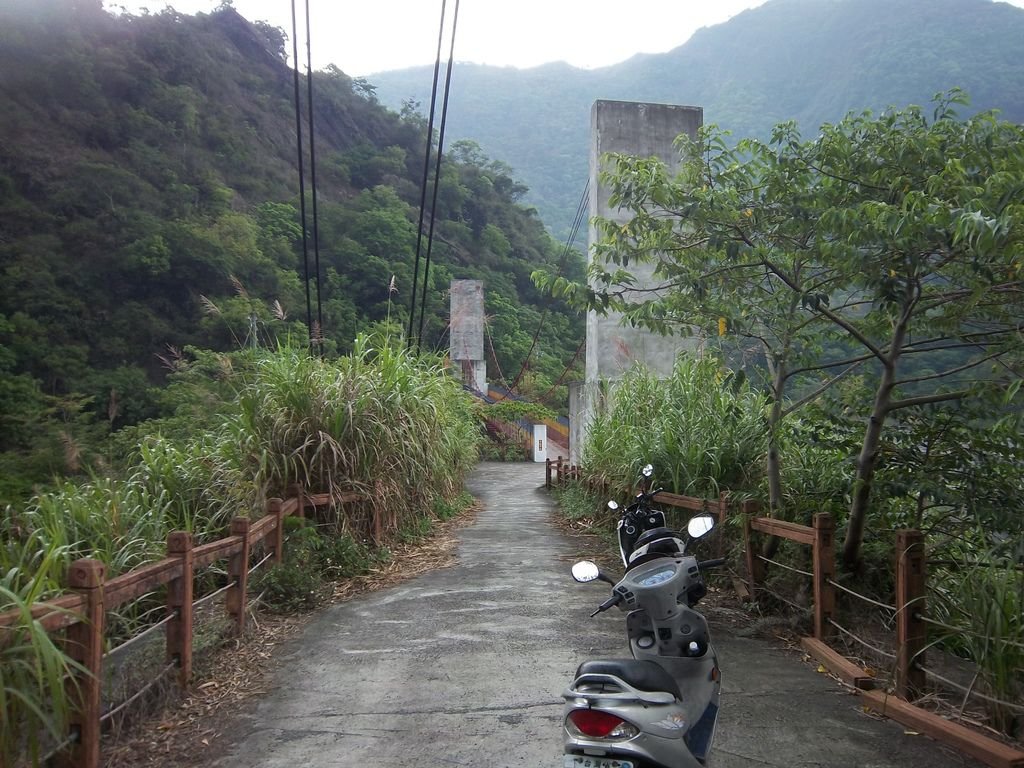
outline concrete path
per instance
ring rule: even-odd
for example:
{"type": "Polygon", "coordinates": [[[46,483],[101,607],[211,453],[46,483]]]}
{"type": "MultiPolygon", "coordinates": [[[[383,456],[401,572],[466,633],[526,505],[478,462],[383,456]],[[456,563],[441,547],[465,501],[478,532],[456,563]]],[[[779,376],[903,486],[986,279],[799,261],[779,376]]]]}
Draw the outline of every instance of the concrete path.
{"type": "MultiPolygon", "coordinates": [[[[537,768],[561,765],[561,693],[579,662],[591,656],[624,655],[624,616],[614,611],[592,620],[587,615],[606,595],[601,587],[575,584],[568,574],[574,543],[549,525],[551,499],[543,489],[543,464],[482,464],[470,478],[469,488],[485,505],[476,522],[460,532],[459,565],[326,610],[286,650],[272,690],[229,728],[230,752],[216,763],[220,768],[355,766],[374,768],[407,768],[411,766],[473,766],[477,768],[537,768]]],[[[724,681],[721,718],[711,764],[717,768],[793,767],[940,768],[977,765],[921,736],[905,735],[902,726],[863,715],[854,698],[793,654],[762,641],[732,636],[712,621],[712,636],[719,649],[724,681]]]]}

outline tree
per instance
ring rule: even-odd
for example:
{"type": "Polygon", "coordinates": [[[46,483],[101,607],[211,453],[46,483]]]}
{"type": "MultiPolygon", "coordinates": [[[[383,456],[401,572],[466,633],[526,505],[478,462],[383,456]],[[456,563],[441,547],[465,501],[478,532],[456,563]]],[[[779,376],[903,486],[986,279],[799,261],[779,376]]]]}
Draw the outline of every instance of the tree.
{"type": "Polygon", "coordinates": [[[747,363],[756,352],[751,368],[771,394],[768,429],[767,473],[770,509],[781,511],[783,496],[780,461],[779,432],[784,417],[847,373],[856,363],[837,354],[823,358],[820,340],[822,317],[806,311],[809,305],[821,301],[840,273],[818,262],[814,248],[815,217],[812,205],[812,173],[789,163],[776,147],[787,138],[783,128],[771,144],[749,139],[728,148],[725,135],[712,126],[696,142],[680,139],[685,162],[674,179],[658,159],[614,155],[603,179],[610,187],[612,204],[628,209],[634,216],[625,226],[612,221],[598,221],[601,236],[590,271],[590,286],[537,272],[536,279],[578,306],[623,313],[626,321],[658,332],[739,338],[740,342],[725,346],[747,363]],[[636,291],[629,264],[654,261],[657,286],[649,291],[636,291]],[[803,396],[790,403],[786,395],[792,380],[803,381],[803,396]],[[796,293],[778,277],[789,274],[807,288],[796,293]],[[764,368],[755,361],[763,355],[764,368]]]}
{"type": "MultiPolygon", "coordinates": [[[[857,562],[886,421],[894,412],[973,397],[980,386],[1004,384],[1018,379],[1014,343],[1020,310],[1021,217],[1024,170],[1024,131],[987,113],[961,121],[952,107],[962,98],[957,92],[938,98],[931,120],[918,108],[849,116],[811,141],[803,141],[793,123],[777,126],[770,142],[744,141],[731,151],[715,129],[705,130],[695,143],[683,138],[684,169],[672,179],[658,161],[614,156],[607,176],[613,203],[635,214],[630,223],[598,222],[603,236],[586,285],[539,274],[535,279],[583,307],[624,312],[628,321],[665,333],[717,326],[756,341],[766,353],[773,404],[768,426],[773,434],[785,415],[858,367],[871,384],[870,402],[861,405],[867,419],[853,483],[843,555],[848,566],[857,562]],[[650,292],[634,292],[629,263],[652,260],[660,285],[650,292]],[[802,388],[796,401],[786,396],[786,384],[796,380],[802,388]],[[1002,366],[993,374],[983,369],[992,363],[1002,366]]],[[[781,500],[775,437],[768,454],[772,504],[781,500]]]]}

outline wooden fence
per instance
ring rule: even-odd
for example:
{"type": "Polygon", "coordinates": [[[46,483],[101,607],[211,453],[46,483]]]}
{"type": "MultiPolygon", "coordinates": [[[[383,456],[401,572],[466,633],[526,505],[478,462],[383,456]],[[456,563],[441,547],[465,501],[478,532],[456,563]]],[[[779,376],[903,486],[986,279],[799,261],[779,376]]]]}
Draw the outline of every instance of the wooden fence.
{"type": "MultiPolygon", "coordinates": [[[[195,546],[189,533],[180,531],[169,534],[165,558],[107,580],[103,562],[83,558],[71,564],[66,581],[71,594],[32,607],[31,615],[49,634],[64,631],[66,653],[82,668],[67,680],[67,692],[73,708],[66,740],[54,755],[56,765],[78,768],[98,768],[102,725],[114,712],[103,712],[102,688],[106,612],[135,600],[166,584],[166,615],[156,626],[166,624],[166,673],[176,668],[178,685],[184,688],[192,677],[193,621],[195,607],[223,594],[225,611],[230,618],[232,634],[242,634],[246,622],[249,574],[268,560],[279,564],[283,557],[285,516],[304,516],[306,507],[350,502],[361,498],[358,494],[328,495],[306,495],[294,485],[290,499],[271,498],[259,520],[236,516],[231,522],[228,537],[195,546]],[[196,573],[218,561],[226,561],[228,585],[198,600],[193,599],[196,573]],[[250,568],[250,553],[261,542],[266,555],[250,568]]],[[[22,619],[19,610],[0,615],[0,628],[13,626],[22,619]]]]}
{"type": "Polygon", "coordinates": [[[913,701],[926,692],[925,650],[927,645],[926,585],[927,563],[923,536],[918,530],[897,531],[893,560],[895,571],[895,605],[890,606],[855,592],[835,580],[834,522],[826,512],[814,515],[812,527],[758,516],[758,502],[747,502],[742,507],[746,570],[750,595],[755,598],[764,585],[765,566],[772,562],[758,552],[756,534],[774,536],[811,547],[812,572],[806,572],[778,562],[773,564],[810,577],[813,585],[813,637],[802,638],[801,645],[814,658],[858,692],[865,707],[957,748],[988,765],[998,768],[1024,768],[1024,753],[973,730],[914,705],[913,701]],[[874,677],[830,646],[828,641],[839,633],[864,642],[838,623],[835,618],[837,591],[890,611],[895,621],[893,665],[893,691],[876,690],[874,677]]]}
{"type": "MultiPolygon", "coordinates": [[[[829,513],[815,514],[811,527],[759,515],[760,503],[750,499],[737,506],[742,522],[746,583],[737,585],[741,595],[754,599],[765,590],[765,575],[768,564],[804,575],[812,581],[813,636],[802,638],[801,646],[814,658],[857,691],[865,707],[953,746],[995,768],[1024,768],[1023,752],[914,705],[913,701],[925,692],[927,671],[924,665],[928,623],[934,623],[925,613],[927,561],[922,533],[910,530],[897,532],[894,556],[896,605],[889,606],[855,592],[835,580],[835,525],[829,513]],[[875,690],[875,678],[828,644],[838,634],[854,634],[836,622],[837,593],[841,592],[890,611],[895,620],[894,692],[875,690]],[[757,536],[773,536],[811,547],[811,572],[765,558],[758,549],[757,536]]],[[[659,492],[654,498],[657,502],[689,510],[714,514],[722,524],[733,509],[726,492],[714,501],[659,492]]],[[[547,461],[545,482],[548,489],[572,481],[589,482],[581,468],[559,459],[547,461]]]]}
{"type": "MultiPolygon", "coordinates": [[[[728,492],[722,492],[717,499],[710,499],[678,495],[665,492],[658,492],[653,499],[657,503],[697,512],[713,514],[719,524],[725,522],[730,505],[728,492]]],[[[578,465],[569,464],[561,455],[554,459],[546,459],[545,485],[549,489],[555,486],[561,486],[570,481],[585,481],[584,474],[578,465]]],[[[608,493],[609,489],[604,486],[603,491],[608,493]]]]}
{"type": "MultiPolygon", "coordinates": [[[[725,540],[722,525],[729,517],[730,503],[729,492],[722,492],[717,499],[711,499],[673,494],[661,491],[652,498],[654,502],[664,506],[669,506],[694,512],[711,514],[715,517],[718,533],[716,548],[720,556],[724,553],[725,540]]],[[[561,486],[570,481],[587,481],[579,465],[570,465],[561,455],[555,459],[546,459],[545,486],[549,489],[555,486],[561,486]]],[[[600,490],[607,495],[611,490],[605,485],[600,490]]]]}

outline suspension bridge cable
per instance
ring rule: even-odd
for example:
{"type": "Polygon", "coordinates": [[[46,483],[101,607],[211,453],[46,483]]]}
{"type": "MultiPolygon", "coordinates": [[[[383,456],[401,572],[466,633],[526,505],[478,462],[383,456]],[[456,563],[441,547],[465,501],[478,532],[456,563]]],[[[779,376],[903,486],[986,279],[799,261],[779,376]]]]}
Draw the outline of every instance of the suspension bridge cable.
{"type": "Polygon", "coordinates": [[[438,193],[441,181],[440,177],[443,151],[446,121],[454,59],[454,47],[455,43],[460,0],[456,0],[452,26],[449,56],[447,66],[443,98],[441,119],[434,177],[434,183],[426,258],[424,269],[423,291],[420,303],[420,318],[417,336],[417,352],[420,347],[420,342],[423,332],[427,299],[428,280],[436,215],[438,193]]]}
{"type": "Polygon", "coordinates": [[[307,78],[307,100],[309,136],[311,190],[313,236],[317,315],[317,325],[316,336],[321,356],[323,355],[323,340],[324,336],[322,306],[321,276],[318,221],[318,208],[315,147],[314,116],[313,81],[313,73],[311,61],[311,26],[309,4],[309,0],[305,0],[306,26],[307,78]]]}
{"type": "Polygon", "coordinates": [[[500,364],[497,358],[493,342],[493,338],[490,332],[485,319],[484,328],[492,358],[498,373],[498,377],[505,389],[510,391],[507,380],[505,378],[502,372],[500,364]]]}
{"type": "Polygon", "coordinates": [[[298,64],[298,32],[296,12],[296,0],[291,0],[292,25],[293,33],[293,66],[297,155],[300,192],[300,207],[305,290],[307,317],[307,327],[311,349],[314,343],[313,334],[312,308],[309,281],[310,277],[309,269],[306,204],[304,181],[305,183],[301,120],[300,91],[298,64]]]}
{"type": "Polygon", "coordinates": [[[586,337],[584,337],[573,356],[563,370],[559,377],[546,393],[539,398],[538,402],[543,403],[547,401],[557,387],[561,385],[565,377],[569,372],[583,350],[586,343],[586,337]]]}
{"type": "MultiPolygon", "coordinates": [[[[588,196],[590,187],[590,183],[588,179],[580,199],[571,229],[563,250],[556,275],[556,279],[562,272],[576,237],[587,207],[588,196]]],[[[548,312],[550,308],[551,299],[550,295],[545,305],[530,347],[524,359],[520,369],[513,381],[510,390],[514,391],[528,367],[529,361],[536,346],[548,312]]]]}
{"type": "Polygon", "coordinates": [[[426,135],[426,142],[423,177],[421,191],[420,207],[414,267],[414,276],[411,294],[409,318],[407,336],[407,348],[411,349],[413,341],[413,330],[415,318],[416,299],[421,253],[421,249],[430,163],[433,140],[433,128],[435,109],[446,9],[446,0],[442,0],[441,15],[438,36],[437,51],[434,68],[430,107],[426,135]]]}

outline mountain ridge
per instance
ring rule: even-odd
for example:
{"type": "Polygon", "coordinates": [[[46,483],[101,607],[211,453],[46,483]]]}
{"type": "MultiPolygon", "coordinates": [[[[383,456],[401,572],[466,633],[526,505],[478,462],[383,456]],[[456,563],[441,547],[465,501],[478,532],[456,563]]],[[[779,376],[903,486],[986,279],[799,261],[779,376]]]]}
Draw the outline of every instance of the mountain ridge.
{"type": "MultiPolygon", "coordinates": [[[[772,0],[720,24],[697,30],[685,43],[664,54],[638,54],[618,64],[586,71],[559,61],[524,70],[455,63],[447,136],[476,140],[488,154],[509,164],[532,190],[525,200],[537,206],[545,223],[558,235],[567,232],[578,195],[586,181],[590,106],[598,98],[685,104],[703,107],[706,120],[732,131],[735,136],[767,137],[774,124],[794,118],[806,134],[843,117],[847,112],[926,103],[937,93],[961,86],[972,98],[973,110],[1000,108],[1007,119],[1024,121],[1024,61],[1018,56],[1019,40],[1024,39],[1024,9],[991,0],[772,0]]],[[[432,68],[424,67],[368,75],[383,104],[394,106],[408,100],[428,103],[432,68]]]]}

